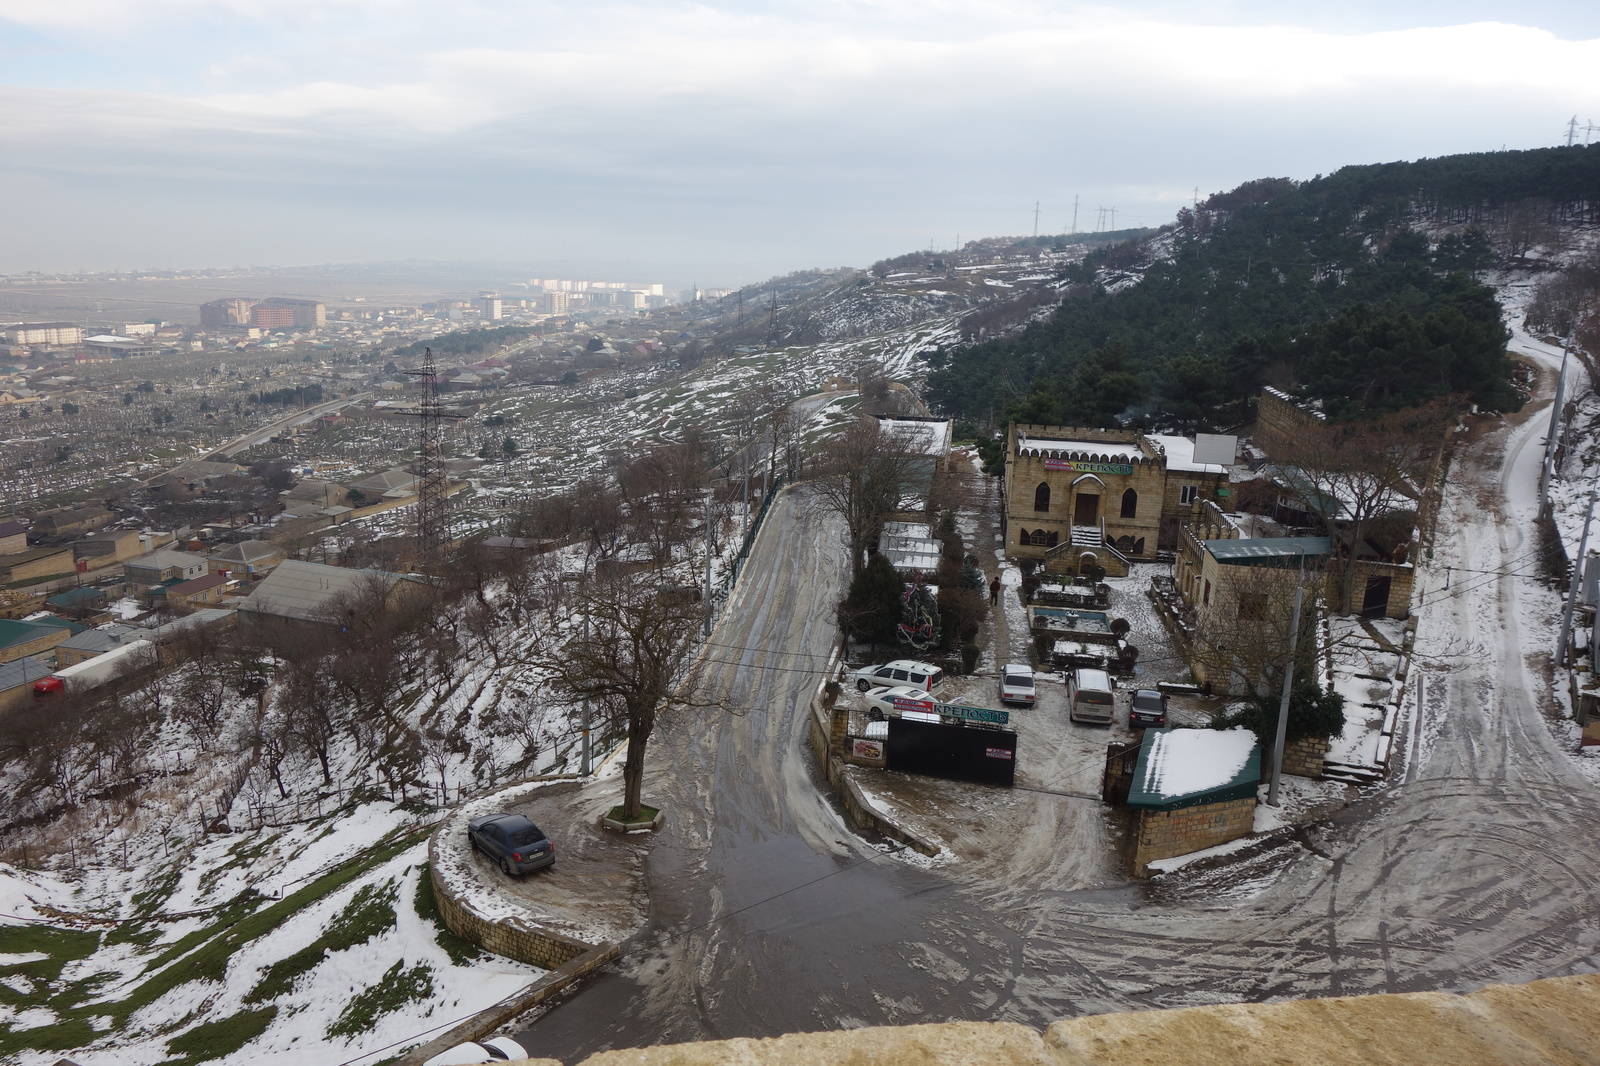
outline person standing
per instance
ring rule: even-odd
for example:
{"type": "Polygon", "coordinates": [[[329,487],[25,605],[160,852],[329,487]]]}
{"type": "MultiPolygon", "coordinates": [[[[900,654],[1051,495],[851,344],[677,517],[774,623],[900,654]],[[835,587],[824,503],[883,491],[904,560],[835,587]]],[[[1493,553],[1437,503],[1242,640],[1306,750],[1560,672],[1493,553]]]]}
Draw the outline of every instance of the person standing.
{"type": "Polygon", "coordinates": [[[989,588],[991,605],[997,604],[999,600],[1002,585],[1000,577],[997,575],[991,579],[989,588]]]}

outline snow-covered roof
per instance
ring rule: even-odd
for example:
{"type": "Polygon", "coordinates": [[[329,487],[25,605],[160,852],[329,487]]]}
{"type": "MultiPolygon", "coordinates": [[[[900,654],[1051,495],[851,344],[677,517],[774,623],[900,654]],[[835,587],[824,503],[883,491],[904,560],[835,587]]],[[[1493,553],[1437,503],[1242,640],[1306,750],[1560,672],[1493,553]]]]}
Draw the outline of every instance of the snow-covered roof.
{"type": "Polygon", "coordinates": [[[946,420],[909,419],[886,417],[880,420],[880,427],[905,443],[907,448],[919,454],[931,457],[942,458],[948,454],[952,437],[952,423],[946,420]]]}
{"type": "Polygon", "coordinates": [[[1135,444],[1119,442],[1072,440],[1028,437],[1018,441],[1018,451],[1029,450],[1038,452],[1065,455],[1075,454],[1102,458],[1132,460],[1144,458],[1144,451],[1135,444]]]}
{"type": "Polygon", "coordinates": [[[1218,474],[1226,472],[1226,467],[1220,464],[1210,463],[1196,463],[1193,459],[1195,444],[1191,439],[1176,435],[1151,434],[1150,438],[1162,446],[1167,458],[1167,470],[1172,471],[1213,473],[1218,474]]]}
{"type": "Polygon", "coordinates": [[[1181,729],[1148,730],[1145,734],[1128,799],[1129,806],[1158,809],[1173,809],[1255,796],[1260,777],[1260,748],[1254,733],[1241,727],[1229,730],[1181,729]]]}

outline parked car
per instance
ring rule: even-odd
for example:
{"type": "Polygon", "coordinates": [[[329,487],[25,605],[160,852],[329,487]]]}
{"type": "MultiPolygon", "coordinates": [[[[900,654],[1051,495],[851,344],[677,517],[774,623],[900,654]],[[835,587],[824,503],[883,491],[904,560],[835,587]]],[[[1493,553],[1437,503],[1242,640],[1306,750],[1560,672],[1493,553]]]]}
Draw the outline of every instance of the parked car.
{"type": "Polygon", "coordinates": [[[875,687],[866,693],[865,702],[870,715],[885,716],[899,712],[901,708],[896,706],[895,699],[925,702],[931,706],[911,708],[920,711],[931,711],[934,698],[928,691],[907,685],[875,687]]]}
{"type": "Polygon", "coordinates": [[[456,1045],[427,1060],[423,1066],[471,1066],[475,1064],[522,1060],[529,1057],[528,1051],[509,1037],[491,1037],[483,1040],[456,1045]]]}
{"type": "Polygon", "coordinates": [[[1002,670],[999,683],[999,698],[1003,704],[1009,703],[1032,706],[1036,699],[1034,674],[1032,668],[1024,664],[1006,664],[1002,670]]]}
{"type": "Polygon", "coordinates": [[[1069,716],[1070,721],[1111,725],[1115,702],[1112,680],[1105,670],[1081,668],[1072,672],[1068,678],[1069,716]]]}
{"type": "Polygon", "coordinates": [[[1167,695],[1157,690],[1142,689],[1136,690],[1132,698],[1129,714],[1129,726],[1150,727],[1164,727],[1167,722],[1167,695]]]}
{"type": "Polygon", "coordinates": [[[866,667],[856,671],[854,675],[858,691],[865,692],[874,687],[894,685],[908,685],[937,693],[944,679],[943,670],[931,664],[910,660],[896,660],[882,665],[866,667]]]}
{"type": "Polygon", "coordinates": [[[521,814],[497,813],[478,817],[469,821],[467,831],[471,844],[499,865],[508,876],[516,876],[554,865],[556,848],[541,829],[521,814]]]}

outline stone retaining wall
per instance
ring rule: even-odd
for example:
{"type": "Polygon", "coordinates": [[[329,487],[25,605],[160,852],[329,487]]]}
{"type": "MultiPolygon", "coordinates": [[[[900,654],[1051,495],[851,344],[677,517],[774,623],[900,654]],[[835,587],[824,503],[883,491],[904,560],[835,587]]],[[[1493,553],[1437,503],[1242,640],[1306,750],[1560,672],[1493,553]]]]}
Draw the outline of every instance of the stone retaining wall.
{"type": "Polygon", "coordinates": [[[445,925],[451,932],[491,952],[546,969],[555,969],[591,950],[593,946],[519,917],[488,918],[476,912],[466,903],[452,896],[447,886],[437,874],[438,862],[434,844],[430,842],[430,873],[440,913],[445,925]]]}
{"type": "MultiPolygon", "coordinates": [[[[514,913],[489,914],[473,903],[466,873],[460,870],[456,881],[444,873],[459,861],[444,853],[450,841],[464,836],[464,821],[471,806],[488,797],[478,797],[470,804],[455,811],[438,826],[429,841],[429,873],[441,919],[451,932],[484,949],[549,971],[521,991],[487,1008],[442,1035],[397,1059],[394,1066],[418,1066],[429,1058],[457,1044],[480,1039],[620,954],[618,945],[608,942],[589,944],[545,926],[527,916],[514,913]]],[[[557,780],[572,780],[578,775],[550,775],[557,780]]],[[[505,788],[514,788],[529,782],[519,782],[505,788]]]]}
{"type": "Polygon", "coordinates": [[[1159,1066],[1168,1062],[1194,1066],[1576,1066],[1600,1062],[1600,975],[1544,979],[1522,985],[1492,985],[1467,995],[1430,992],[1299,1000],[1270,1004],[1231,1004],[1082,1016],[1054,1022],[1043,1032],[1011,1022],[958,1022],[792,1034],[770,1039],[735,1039],[600,1052],[585,1058],[578,1066],[860,1066],[904,1063],[919,1066],[1159,1066]]]}
{"type": "Polygon", "coordinates": [[[1186,854],[1218,845],[1252,832],[1256,800],[1253,796],[1248,798],[1193,806],[1170,811],[1140,810],[1137,822],[1135,846],[1131,863],[1133,876],[1144,877],[1149,875],[1148,864],[1152,861],[1186,854]]]}
{"type": "Polygon", "coordinates": [[[1311,778],[1319,778],[1323,776],[1324,764],[1330,742],[1324,738],[1305,738],[1292,742],[1285,742],[1283,772],[1287,774],[1311,778]]]}
{"type": "Polygon", "coordinates": [[[841,707],[828,708],[823,705],[822,690],[820,685],[811,702],[808,735],[810,746],[829,785],[834,791],[852,824],[859,829],[871,831],[901,842],[922,854],[932,857],[940,854],[940,847],[913,831],[900,825],[873,804],[871,800],[847,774],[843,748],[845,741],[845,710],[841,707]]]}

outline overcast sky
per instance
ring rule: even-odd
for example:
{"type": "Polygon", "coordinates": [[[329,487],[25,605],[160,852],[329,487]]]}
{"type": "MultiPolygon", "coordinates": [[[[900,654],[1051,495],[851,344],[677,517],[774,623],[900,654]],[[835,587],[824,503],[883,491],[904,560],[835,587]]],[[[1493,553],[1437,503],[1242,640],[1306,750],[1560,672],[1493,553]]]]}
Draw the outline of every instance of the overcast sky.
{"type": "Polygon", "coordinates": [[[1094,229],[1113,205],[1118,226],[1162,224],[1187,200],[1261,176],[1309,177],[1345,164],[1561,143],[1568,118],[1600,119],[1600,3],[1587,2],[1159,2],[1105,5],[1002,0],[818,0],[733,3],[353,0],[0,0],[0,270],[307,263],[412,258],[587,263],[679,281],[728,284],[804,267],[852,264],[981,235],[1029,233],[1038,200],[1042,233],[1078,229],[1094,229]]]}

